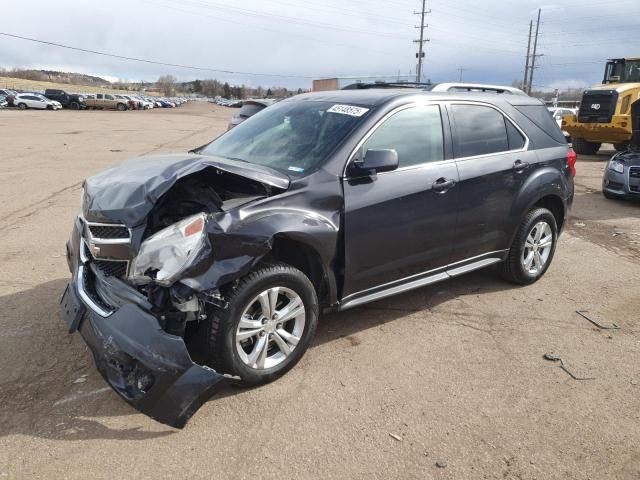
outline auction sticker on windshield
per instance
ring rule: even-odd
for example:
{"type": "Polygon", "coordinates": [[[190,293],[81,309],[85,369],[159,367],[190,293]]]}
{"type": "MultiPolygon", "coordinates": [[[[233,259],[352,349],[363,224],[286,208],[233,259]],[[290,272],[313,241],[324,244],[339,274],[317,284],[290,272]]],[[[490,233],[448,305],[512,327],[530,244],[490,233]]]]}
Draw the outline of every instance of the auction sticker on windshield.
{"type": "Polygon", "coordinates": [[[344,105],[336,104],[326,111],[330,113],[335,113],[348,115],[356,117],[360,117],[370,110],[367,108],[360,107],[348,105],[344,105]]]}

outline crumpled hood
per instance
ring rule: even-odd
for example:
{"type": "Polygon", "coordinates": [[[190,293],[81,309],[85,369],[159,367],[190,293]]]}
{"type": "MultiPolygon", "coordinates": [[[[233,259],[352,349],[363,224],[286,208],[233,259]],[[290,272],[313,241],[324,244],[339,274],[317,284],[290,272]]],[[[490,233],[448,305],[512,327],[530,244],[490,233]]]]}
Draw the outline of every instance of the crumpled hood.
{"type": "Polygon", "coordinates": [[[86,179],[84,185],[83,214],[87,220],[99,222],[116,222],[132,227],[142,224],[157,201],[181,178],[208,168],[214,168],[244,177],[271,187],[286,190],[291,182],[288,176],[270,168],[239,161],[230,160],[219,157],[190,154],[173,154],[171,155],[152,155],[130,160],[86,179]]]}

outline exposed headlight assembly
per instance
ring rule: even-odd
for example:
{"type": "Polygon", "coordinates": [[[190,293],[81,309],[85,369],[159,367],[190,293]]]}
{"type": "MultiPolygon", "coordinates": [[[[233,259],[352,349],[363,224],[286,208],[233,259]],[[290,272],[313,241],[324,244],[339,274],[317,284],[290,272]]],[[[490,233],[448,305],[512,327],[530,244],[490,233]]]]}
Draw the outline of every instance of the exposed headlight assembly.
{"type": "Polygon", "coordinates": [[[624,173],[624,163],[614,159],[613,159],[609,161],[608,169],[616,172],[621,174],[624,173]]]}
{"type": "Polygon", "coordinates": [[[205,245],[205,214],[201,213],[186,218],[152,235],[142,243],[138,255],[133,261],[129,275],[129,280],[136,284],[146,284],[153,280],[160,285],[169,286],[173,284],[184,270],[190,266],[200,250],[205,245]]]}

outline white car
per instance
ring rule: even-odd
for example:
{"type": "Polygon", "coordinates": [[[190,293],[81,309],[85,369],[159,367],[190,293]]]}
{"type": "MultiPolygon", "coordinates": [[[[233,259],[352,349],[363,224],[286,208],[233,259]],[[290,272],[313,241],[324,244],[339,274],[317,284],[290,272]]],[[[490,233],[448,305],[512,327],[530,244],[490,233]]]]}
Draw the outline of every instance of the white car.
{"type": "Polygon", "coordinates": [[[63,108],[60,102],[46,98],[42,95],[34,93],[23,93],[15,95],[14,105],[20,109],[34,108],[35,109],[41,109],[58,110],[63,108]]]}
{"type": "Polygon", "coordinates": [[[575,115],[578,113],[578,109],[567,108],[559,107],[558,108],[550,107],[548,109],[556,122],[561,129],[563,134],[567,140],[568,143],[571,142],[571,138],[568,132],[562,130],[562,121],[564,116],[571,115],[575,115]]]}

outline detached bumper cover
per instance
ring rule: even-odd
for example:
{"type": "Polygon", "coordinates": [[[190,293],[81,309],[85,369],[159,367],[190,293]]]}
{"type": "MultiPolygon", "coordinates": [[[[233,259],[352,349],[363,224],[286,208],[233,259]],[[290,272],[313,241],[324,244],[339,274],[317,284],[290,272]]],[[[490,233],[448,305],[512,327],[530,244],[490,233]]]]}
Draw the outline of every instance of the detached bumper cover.
{"type": "Polygon", "coordinates": [[[163,331],[155,318],[133,305],[125,305],[105,319],[88,310],[80,326],[79,331],[92,352],[98,369],[110,386],[123,398],[135,408],[162,423],[181,429],[193,414],[224,384],[225,377],[208,368],[193,363],[181,338],[170,335],[163,331]]]}
{"type": "Polygon", "coordinates": [[[80,245],[79,229],[77,224],[68,247],[69,266],[74,274],[62,298],[63,312],[70,334],[77,329],[92,352],[97,368],[108,383],[119,395],[136,409],[162,423],[181,429],[198,408],[226,383],[230,378],[193,362],[182,338],[164,332],[156,318],[141,306],[143,302],[136,298],[139,293],[123,282],[110,284],[111,294],[120,299],[130,299],[130,303],[125,301],[105,315],[105,311],[97,306],[87,294],[85,283],[88,266],[81,263],[78,253],[80,245]]]}

